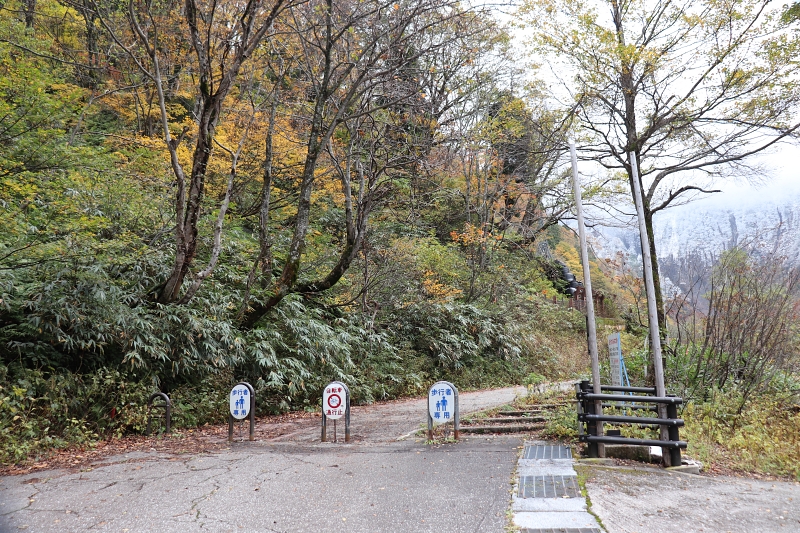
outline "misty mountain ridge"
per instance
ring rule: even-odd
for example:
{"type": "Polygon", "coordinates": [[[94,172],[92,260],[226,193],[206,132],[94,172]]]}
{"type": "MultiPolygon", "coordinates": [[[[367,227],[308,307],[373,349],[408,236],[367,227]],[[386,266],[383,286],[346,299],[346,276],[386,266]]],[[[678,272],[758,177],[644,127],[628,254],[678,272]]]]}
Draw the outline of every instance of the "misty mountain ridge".
{"type": "MultiPolygon", "coordinates": [[[[657,213],[654,228],[657,252],[665,290],[671,285],[680,287],[686,283],[686,268],[689,262],[703,264],[710,269],[722,252],[737,246],[743,247],[758,255],[773,255],[786,258],[791,264],[800,264],[800,186],[789,188],[741,191],[708,198],[657,213]]],[[[638,229],[634,227],[619,228],[607,227],[594,227],[591,237],[594,252],[601,257],[612,257],[622,252],[641,268],[641,253],[638,229]]]]}

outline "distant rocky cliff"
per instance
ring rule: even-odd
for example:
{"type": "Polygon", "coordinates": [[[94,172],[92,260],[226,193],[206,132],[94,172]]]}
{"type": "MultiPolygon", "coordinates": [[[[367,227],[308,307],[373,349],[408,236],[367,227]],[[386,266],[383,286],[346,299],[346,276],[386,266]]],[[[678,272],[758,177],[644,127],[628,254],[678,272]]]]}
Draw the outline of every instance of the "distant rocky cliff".
{"type": "MultiPolygon", "coordinates": [[[[791,263],[800,264],[800,186],[795,190],[733,195],[729,197],[712,198],[665,211],[656,215],[655,237],[662,276],[666,278],[667,285],[672,284],[682,288],[688,281],[688,271],[703,265],[710,267],[722,251],[737,246],[743,246],[759,254],[784,256],[791,263]]],[[[639,236],[635,228],[602,228],[596,227],[591,238],[597,255],[609,258],[619,252],[625,253],[635,260],[640,259],[639,236]]]]}

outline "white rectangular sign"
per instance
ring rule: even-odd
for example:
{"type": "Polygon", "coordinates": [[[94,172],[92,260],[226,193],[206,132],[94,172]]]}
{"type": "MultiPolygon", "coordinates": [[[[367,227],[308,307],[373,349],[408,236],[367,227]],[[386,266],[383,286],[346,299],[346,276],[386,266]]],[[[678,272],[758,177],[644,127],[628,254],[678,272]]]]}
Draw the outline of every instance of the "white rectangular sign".
{"type": "Polygon", "coordinates": [[[457,394],[449,383],[445,382],[438,382],[429,389],[428,399],[429,413],[434,425],[449,422],[454,420],[455,410],[455,399],[457,394]]]}
{"type": "Polygon", "coordinates": [[[620,333],[618,332],[609,336],[608,337],[608,345],[610,360],[611,382],[612,386],[621,386],[622,382],[622,366],[621,362],[622,358],[621,339],[620,333]]]}

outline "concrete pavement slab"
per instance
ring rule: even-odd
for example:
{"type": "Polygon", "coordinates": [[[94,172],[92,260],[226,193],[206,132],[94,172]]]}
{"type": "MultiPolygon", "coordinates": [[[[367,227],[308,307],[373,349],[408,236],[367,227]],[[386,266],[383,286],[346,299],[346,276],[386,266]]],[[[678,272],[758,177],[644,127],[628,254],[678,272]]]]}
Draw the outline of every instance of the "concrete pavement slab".
{"type": "Polygon", "coordinates": [[[599,531],[600,527],[596,519],[587,512],[587,505],[580,493],[571,451],[563,446],[540,441],[534,441],[525,443],[522,456],[518,463],[517,480],[512,498],[513,523],[524,530],[551,530],[560,531],[586,529],[592,531],[599,531]]]}
{"type": "Polygon", "coordinates": [[[615,467],[582,465],[577,468],[586,478],[586,487],[593,512],[600,518],[608,533],[728,533],[800,533],[800,483],[788,481],[768,481],[722,476],[702,476],[667,471],[650,467],[615,467]]]}
{"type": "Polygon", "coordinates": [[[83,472],[52,471],[28,476],[7,477],[0,479],[0,523],[5,531],[104,531],[157,532],[232,531],[305,532],[311,531],[396,532],[481,531],[504,531],[511,479],[521,440],[514,437],[471,437],[458,443],[430,447],[417,440],[370,445],[271,443],[236,443],[226,452],[188,457],[143,454],[117,457],[105,465],[83,472]]]}
{"type": "Polygon", "coordinates": [[[593,516],[585,511],[580,512],[541,512],[521,513],[515,514],[514,521],[515,525],[522,528],[537,529],[553,529],[557,530],[585,528],[596,531],[598,530],[597,522],[593,516]]]}

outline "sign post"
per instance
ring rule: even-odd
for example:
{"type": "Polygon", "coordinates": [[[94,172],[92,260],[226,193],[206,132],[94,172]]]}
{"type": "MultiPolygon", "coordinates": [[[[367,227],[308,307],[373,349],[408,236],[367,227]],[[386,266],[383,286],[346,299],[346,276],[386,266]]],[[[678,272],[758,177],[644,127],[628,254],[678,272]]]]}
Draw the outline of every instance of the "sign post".
{"type": "Polygon", "coordinates": [[[428,394],[428,434],[429,440],[433,440],[433,428],[436,425],[453,421],[454,425],[454,438],[459,440],[459,411],[458,392],[456,388],[452,383],[445,381],[439,381],[430,388],[428,394]]]}
{"type": "Polygon", "coordinates": [[[327,442],[327,419],[334,420],[334,442],[337,442],[336,425],[336,421],[344,415],[345,421],[345,443],[350,442],[350,394],[348,388],[343,382],[335,381],[328,384],[324,389],[322,401],[322,425],[321,442],[327,442]]]}
{"type": "Polygon", "coordinates": [[[239,420],[243,420],[249,416],[250,423],[249,436],[249,441],[254,441],[255,413],[255,398],[253,386],[246,382],[239,382],[232,389],[229,396],[230,409],[228,435],[228,442],[233,442],[233,435],[234,419],[239,420]]]}
{"type": "Polygon", "coordinates": [[[611,385],[617,387],[623,385],[622,366],[622,360],[621,337],[619,332],[609,335],[607,339],[610,359],[611,385]]]}

